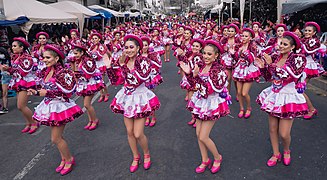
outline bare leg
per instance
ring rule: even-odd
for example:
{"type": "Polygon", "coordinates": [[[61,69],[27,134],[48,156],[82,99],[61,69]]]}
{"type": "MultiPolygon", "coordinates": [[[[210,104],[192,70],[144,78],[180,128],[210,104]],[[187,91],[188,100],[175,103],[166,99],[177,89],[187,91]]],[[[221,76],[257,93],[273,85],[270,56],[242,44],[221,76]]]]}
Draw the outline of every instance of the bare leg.
{"type": "MultiPolygon", "coordinates": [[[[310,116],[312,116],[313,112],[315,109],[309,97],[304,93],[303,94],[306,100],[306,102],[308,106],[309,111],[308,114],[310,116]]],[[[307,78],[306,81],[307,85],[308,84],[310,79],[307,78]]]]}
{"type": "Polygon", "coordinates": [[[228,85],[227,88],[229,93],[231,89],[232,72],[230,69],[228,69],[226,70],[227,74],[228,78],[227,76],[228,85]]]}
{"type": "MultiPolygon", "coordinates": [[[[196,122],[196,133],[198,140],[199,147],[202,159],[202,162],[207,162],[208,160],[208,154],[206,145],[201,141],[199,140],[201,128],[202,126],[202,121],[197,119],[196,122]]],[[[203,168],[206,166],[203,164],[202,164],[199,166],[203,168]]]]}
{"type": "Polygon", "coordinates": [[[8,84],[2,84],[2,96],[3,106],[4,108],[8,108],[8,84]]]}
{"type": "Polygon", "coordinates": [[[240,111],[243,110],[244,110],[243,98],[242,94],[243,84],[244,83],[236,81],[237,92],[237,96],[239,100],[240,107],[240,111]]]}
{"type": "MultiPolygon", "coordinates": [[[[133,154],[134,159],[135,158],[140,157],[138,156],[139,154],[137,146],[137,141],[134,135],[134,120],[130,118],[124,117],[124,122],[127,132],[128,142],[133,154]]],[[[133,161],[132,165],[134,166],[137,165],[137,161],[133,161]]]]}
{"type": "Polygon", "coordinates": [[[279,124],[279,134],[282,140],[284,148],[284,152],[290,150],[291,136],[291,130],[293,122],[293,119],[280,119],[279,124]]]}
{"type": "Polygon", "coordinates": [[[84,106],[86,109],[89,116],[89,121],[95,121],[97,119],[95,110],[91,103],[92,100],[94,95],[90,95],[92,96],[85,96],[84,99],[84,106]]]}
{"type": "MultiPolygon", "coordinates": [[[[215,123],[215,121],[202,121],[200,132],[198,139],[200,141],[204,144],[205,144],[206,148],[213,154],[215,160],[219,160],[221,157],[221,156],[218,152],[217,148],[215,144],[209,136],[210,136],[210,133],[215,123]]],[[[215,166],[218,166],[219,164],[220,163],[216,163],[215,166]]]]}
{"type": "MultiPolygon", "coordinates": [[[[279,150],[279,145],[278,141],[279,137],[278,134],[279,122],[279,118],[269,115],[268,120],[269,118],[269,125],[270,139],[274,155],[278,155],[280,153],[279,150]]],[[[276,161],[277,159],[278,158],[272,157],[271,156],[271,160],[276,161]]]]}
{"type": "MultiPolygon", "coordinates": [[[[72,160],[72,156],[69,150],[67,142],[63,139],[63,133],[65,126],[66,125],[61,125],[63,126],[52,126],[51,129],[51,139],[52,143],[54,143],[57,147],[61,155],[61,158],[67,161],[71,161],[72,160]]],[[[68,166],[66,163],[65,168],[68,168],[72,165],[68,164],[68,166]]]]}
{"type": "Polygon", "coordinates": [[[30,107],[27,107],[28,96],[27,95],[27,91],[20,91],[19,93],[18,91],[17,100],[17,107],[22,113],[25,119],[27,124],[32,124],[36,122],[32,119],[32,117],[33,113],[32,112],[29,108],[30,107]]]}
{"type": "Polygon", "coordinates": [[[249,109],[251,112],[251,102],[249,93],[250,87],[251,89],[252,82],[245,82],[247,83],[243,83],[242,92],[242,96],[245,97],[246,104],[247,108],[247,110],[246,114],[250,113],[248,111],[249,109]]]}
{"type": "MultiPolygon", "coordinates": [[[[134,122],[134,135],[137,140],[137,141],[140,145],[144,153],[144,155],[149,154],[150,154],[148,146],[148,140],[144,133],[144,128],[145,118],[141,118],[139,119],[135,119],[134,122]]],[[[150,158],[143,159],[145,163],[150,161],[150,158]]]]}

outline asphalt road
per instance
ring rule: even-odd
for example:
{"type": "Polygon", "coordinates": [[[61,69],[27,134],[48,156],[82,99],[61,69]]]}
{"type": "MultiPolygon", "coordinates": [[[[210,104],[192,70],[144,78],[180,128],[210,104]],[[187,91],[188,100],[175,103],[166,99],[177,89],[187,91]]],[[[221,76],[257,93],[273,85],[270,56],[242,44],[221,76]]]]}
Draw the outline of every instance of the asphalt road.
{"type": "MultiPolygon", "coordinates": [[[[50,128],[44,126],[34,135],[23,134],[19,132],[24,126],[24,121],[22,115],[16,108],[16,98],[10,98],[10,113],[0,116],[0,180],[15,179],[135,179],[224,179],[228,180],[251,179],[300,179],[321,180],[327,178],[327,165],[326,161],[327,151],[327,113],[326,109],[327,105],[326,97],[317,95],[314,91],[307,91],[319,112],[319,116],[310,121],[300,119],[296,119],[292,129],[292,164],[287,167],[281,163],[274,167],[267,167],[266,162],[272,152],[269,140],[269,136],[267,114],[261,111],[255,101],[256,97],[269,83],[261,84],[255,83],[250,91],[253,108],[252,117],[246,120],[237,118],[239,107],[237,102],[233,99],[230,116],[222,118],[215,124],[211,136],[224,158],[220,172],[214,175],[207,171],[202,174],[195,174],[195,167],[200,164],[201,158],[194,129],[186,124],[192,116],[185,108],[186,102],[184,101],[185,93],[179,86],[180,77],[177,73],[176,62],[175,58],[171,62],[165,63],[162,72],[165,82],[154,91],[161,101],[161,107],[157,114],[158,120],[156,126],[152,128],[146,127],[145,132],[149,140],[150,151],[153,164],[150,170],[145,171],[142,166],[136,173],[129,173],[129,167],[132,160],[132,156],[128,143],[122,115],[112,113],[109,107],[110,102],[120,87],[109,87],[110,99],[107,103],[93,102],[100,122],[99,128],[92,132],[82,129],[87,122],[87,114],[67,125],[64,136],[68,143],[72,153],[75,157],[77,164],[72,172],[63,177],[54,170],[60,162],[60,156],[56,147],[50,143],[50,128]]],[[[31,97],[29,107],[33,108],[42,100],[38,97],[31,97]]],[[[77,103],[82,106],[82,98],[78,98],[77,103]]],[[[235,95],[235,91],[233,86],[231,95],[235,95]]]]}

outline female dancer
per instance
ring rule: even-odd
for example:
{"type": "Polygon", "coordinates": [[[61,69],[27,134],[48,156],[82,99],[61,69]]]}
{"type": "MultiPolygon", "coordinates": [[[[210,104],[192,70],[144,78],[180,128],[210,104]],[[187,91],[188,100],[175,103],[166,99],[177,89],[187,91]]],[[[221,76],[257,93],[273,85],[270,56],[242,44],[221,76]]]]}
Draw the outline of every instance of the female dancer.
{"type": "MultiPolygon", "coordinates": [[[[102,75],[102,79],[104,79],[106,70],[106,66],[105,61],[109,61],[109,58],[107,54],[107,48],[100,42],[102,38],[102,35],[99,33],[92,33],[91,36],[93,42],[89,48],[89,52],[91,53],[91,57],[95,59],[96,61],[96,66],[102,75]]],[[[109,96],[107,87],[105,85],[100,91],[101,94],[99,99],[98,102],[102,102],[102,101],[106,102],[109,100],[109,96]]]]}
{"type": "Polygon", "coordinates": [[[101,90],[105,86],[102,79],[102,75],[97,68],[95,59],[89,57],[87,53],[87,48],[83,46],[79,45],[75,45],[73,50],[74,54],[74,60],[71,66],[77,80],[76,94],[79,96],[83,96],[84,100],[84,107],[86,108],[89,120],[88,124],[83,128],[91,131],[97,128],[99,121],[96,116],[96,113],[93,107],[91,102],[93,98],[95,93],[101,90]]]}
{"type": "Polygon", "coordinates": [[[164,54],[165,52],[165,50],[163,46],[163,41],[162,36],[161,38],[159,31],[160,33],[160,29],[157,27],[156,26],[153,30],[152,36],[151,40],[152,40],[151,46],[154,48],[154,52],[157,52],[160,56],[164,54]]]}
{"type": "Polygon", "coordinates": [[[172,33],[170,29],[168,29],[168,25],[164,23],[162,32],[163,34],[163,41],[165,49],[164,60],[165,62],[169,62],[170,60],[170,46],[172,43],[172,38],[171,40],[172,34],[172,33]]]}
{"type": "Polygon", "coordinates": [[[215,173],[219,171],[221,166],[222,157],[219,153],[215,144],[210,138],[210,133],[216,121],[221,117],[225,116],[230,113],[229,107],[225,98],[228,96],[227,85],[227,75],[225,72],[223,67],[217,61],[220,55],[223,51],[218,42],[211,40],[207,40],[203,52],[203,57],[205,65],[200,69],[196,64],[193,72],[187,63],[181,63],[181,67],[187,76],[188,81],[192,86],[197,87],[197,91],[193,94],[192,98],[189,102],[187,107],[192,113],[196,119],[196,132],[199,146],[202,158],[202,164],[195,169],[196,173],[203,173],[208,166],[209,169],[212,165],[211,172],[215,173]],[[213,154],[214,158],[213,165],[208,155],[208,150],[213,154]]]}
{"type": "Polygon", "coordinates": [[[290,134],[293,122],[293,118],[303,116],[309,111],[303,94],[305,87],[304,78],[305,80],[305,73],[303,73],[307,59],[302,55],[293,53],[302,46],[301,45],[300,39],[294,34],[290,32],[285,32],[282,39],[279,49],[280,54],[275,54],[271,56],[264,54],[264,61],[256,57],[256,62],[261,69],[262,73],[266,80],[272,81],[272,86],[267,88],[260,93],[257,99],[258,104],[260,105],[262,110],[268,112],[270,139],[273,151],[273,155],[267,162],[268,167],[275,166],[280,161],[282,156],[279,150],[279,135],[281,136],[284,150],[283,157],[283,163],[288,166],[291,162],[290,151],[291,138],[290,134]]]}
{"type": "Polygon", "coordinates": [[[159,100],[155,94],[145,86],[145,82],[150,78],[151,66],[150,59],[141,56],[140,52],[143,48],[143,44],[141,39],[134,35],[128,35],[124,37],[125,49],[119,61],[119,64],[121,71],[115,71],[116,69],[112,68],[110,62],[108,65],[108,77],[114,84],[117,79],[117,76],[122,76],[125,80],[124,87],[117,93],[110,106],[113,112],[118,113],[122,113],[124,116],[124,121],[127,131],[128,141],[134,157],[133,161],[130,167],[130,172],[135,172],[138,168],[140,160],[140,155],[136,144],[139,143],[144,153],[144,169],[149,169],[151,165],[150,152],[148,146],[148,140],[144,133],[144,126],[146,117],[150,115],[154,111],[159,109],[160,105],[159,100]],[[117,72],[122,72],[122,75],[118,75],[117,72]]]}
{"type": "Polygon", "coordinates": [[[276,37],[270,38],[268,42],[266,47],[263,50],[266,54],[271,55],[273,53],[277,53],[279,46],[283,37],[283,33],[288,30],[285,24],[277,24],[275,28],[276,30],[276,37]]]}
{"type": "Polygon", "coordinates": [[[242,35],[242,44],[237,52],[233,49],[230,49],[230,53],[232,54],[234,59],[237,59],[237,63],[233,75],[233,77],[236,82],[237,88],[237,95],[239,100],[240,106],[240,111],[238,115],[239,118],[249,118],[252,110],[249,92],[252,85],[253,81],[257,80],[260,76],[260,72],[259,68],[255,66],[254,61],[257,54],[257,50],[256,45],[252,40],[254,36],[254,31],[248,28],[244,28],[242,35]],[[244,98],[246,103],[247,108],[244,114],[244,98]]]}
{"type": "Polygon", "coordinates": [[[45,65],[42,60],[42,55],[44,51],[44,46],[46,45],[49,38],[49,37],[48,33],[44,32],[40,32],[36,34],[36,39],[38,39],[38,44],[32,47],[31,52],[32,56],[36,59],[34,63],[37,63],[38,70],[43,70],[41,69],[45,68],[45,65]]]}
{"type": "Polygon", "coordinates": [[[41,84],[42,88],[38,90],[29,89],[29,95],[33,95],[44,96],[44,100],[36,107],[33,118],[42,124],[51,127],[51,141],[56,144],[62,158],[60,165],[56,168],[56,172],[60,172],[61,175],[65,175],[72,171],[72,168],[75,163],[75,159],[70,152],[67,143],[63,138],[63,134],[66,123],[73,121],[76,118],[83,114],[83,110],[70,99],[76,87],[76,82],[72,71],[64,67],[63,59],[65,58],[63,53],[58,48],[53,45],[46,45],[44,48],[45,50],[43,54],[43,61],[46,66],[40,73],[41,84]]]}
{"type": "Polygon", "coordinates": [[[266,40],[265,36],[261,31],[260,33],[261,28],[260,30],[261,26],[261,23],[257,22],[253,22],[252,26],[253,26],[252,28],[255,34],[254,38],[253,36],[254,43],[255,41],[259,49],[260,47],[260,49],[263,48],[265,46],[265,42],[266,40]]]}
{"type": "MultiPolygon", "coordinates": [[[[235,64],[236,63],[234,58],[232,57],[231,50],[236,51],[238,51],[238,46],[241,41],[240,40],[237,36],[239,32],[239,30],[238,26],[234,24],[230,24],[229,26],[222,29],[224,34],[228,29],[227,36],[223,36],[220,42],[221,42],[222,46],[223,46],[224,52],[222,55],[221,61],[224,66],[225,66],[228,78],[228,91],[230,92],[231,87],[232,75],[232,71],[235,64]]],[[[236,83],[235,86],[237,89],[236,83]]]]}
{"type": "MultiPolygon", "coordinates": [[[[302,42],[302,50],[306,57],[307,61],[306,66],[304,70],[306,72],[307,76],[306,83],[308,83],[311,78],[319,77],[322,73],[323,74],[324,70],[320,64],[318,63],[320,62],[315,61],[315,55],[321,48],[320,42],[316,35],[316,33],[320,33],[320,27],[317,23],[313,22],[307,22],[305,25],[304,39],[303,37],[302,42]]],[[[318,111],[314,107],[309,97],[304,93],[309,110],[308,114],[304,115],[304,119],[310,119],[315,115],[317,115],[318,111]]]]}
{"type": "MultiPolygon", "coordinates": [[[[145,86],[152,90],[163,82],[163,79],[161,75],[160,69],[162,66],[162,64],[160,56],[157,52],[149,52],[149,45],[151,41],[148,37],[143,36],[141,39],[143,43],[142,56],[144,57],[148,57],[151,61],[151,66],[152,70],[150,74],[150,79],[146,83],[145,86]]],[[[145,122],[145,126],[149,126],[151,127],[155,126],[157,118],[156,120],[156,117],[155,112],[154,112],[151,114],[152,118],[150,123],[150,118],[149,116],[147,117],[145,122]]]]}
{"type": "MultiPolygon", "coordinates": [[[[204,66],[203,57],[201,51],[203,49],[204,45],[204,41],[203,41],[200,39],[192,39],[191,43],[192,47],[192,51],[188,51],[186,54],[182,49],[177,49],[178,59],[178,67],[179,65],[179,68],[181,63],[185,63],[189,64],[191,69],[194,70],[195,66],[196,63],[197,65],[197,66],[201,68],[204,66]]],[[[191,86],[187,79],[185,75],[185,73],[183,73],[184,75],[180,84],[181,88],[187,90],[187,99],[190,100],[196,90],[196,88],[191,86]]],[[[192,125],[195,129],[196,125],[196,121],[195,117],[192,116],[191,122],[190,120],[188,123],[188,125],[192,125]]]]}
{"type": "Polygon", "coordinates": [[[32,116],[32,112],[27,105],[28,97],[27,90],[31,88],[37,88],[36,77],[34,73],[32,72],[34,64],[32,57],[27,51],[30,45],[25,39],[21,37],[13,38],[12,48],[13,54],[11,60],[12,67],[9,67],[6,65],[3,66],[3,70],[8,72],[13,76],[8,87],[17,92],[17,107],[22,113],[26,121],[26,127],[20,132],[24,133],[28,132],[30,134],[34,133],[38,129],[39,125],[36,121],[33,120],[32,116]]]}

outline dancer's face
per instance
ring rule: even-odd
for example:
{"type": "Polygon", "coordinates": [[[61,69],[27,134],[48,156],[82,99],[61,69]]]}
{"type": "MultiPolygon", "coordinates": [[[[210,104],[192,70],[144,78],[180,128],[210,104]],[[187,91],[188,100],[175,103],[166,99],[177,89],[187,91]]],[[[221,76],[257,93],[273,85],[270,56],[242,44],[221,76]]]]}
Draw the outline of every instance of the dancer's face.
{"type": "Polygon", "coordinates": [[[234,28],[229,28],[228,31],[228,36],[231,37],[235,37],[236,32],[234,28]]]}
{"type": "Polygon", "coordinates": [[[133,57],[137,56],[138,50],[139,52],[139,47],[137,46],[136,45],[133,41],[126,41],[125,44],[125,50],[123,50],[127,53],[126,54],[129,58],[133,58],[133,57]]]}
{"type": "Polygon", "coordinates": [[[317,32],[315,32],[313,27],[312,26],[309,26],[305,27],[305,33],[304,31],[305,38],[310,38],[317,32]]]}
{"type": "Polygon", "coordinates": [[[218,57],[218,53],[215,52],[213,47],[208,45],[204,47],[203,52],[203,56],[205,64],[208,65],[212,64],[216,59],[218,57]]]}
{"type": "Polygon", "coordinates": [[[92,42],[96,44],[100,42],[100,38],[97,36],[95,34],[92,38],[92,42]]]}
{"type": "Polygon", "coordinates": [[[194,42],[192,45],[192,52],[195,53],[199,53],[201,49],[201,44],[198,42],[194,42]]]}
{"type": "Polygon", "coordinates": [[[59,60],[59,56],[55,56],[54,53],[53,53],[49,51],[45,51],[43,54],[43,60],[41,60],[45,63],[46,67],[51,67],[55,65],[58,61],[59,60]]]}
{"type": "Polygon", "coordinates": [[[284,32],[285,31],[283,27],[278,27],[277,30],[277,35],[278,37],[282,37],[284,32]]]}
{"type": "Polygon", "coordinates": [[[147,41],[143,41],[143,52],[147,52],[149,48],[148,42],[147,41]]]}
{"type": "Polygon", "coordinates": [[[253,30],[254,32],[258,32],[259,31],[259,27],[256,23],[254,26],[253,24],[253,30]]]}
{"type": "Polygon", "coordinates": [[[12,44],[12,50],[14,54],[18,54],[22,52],[23,52],[24,48],[23,46],[19,46],[18,42],[16,41],[15,40],[12,44]]]}
{"type": "Polygon", "coordinates": [[[291,44],[290,40],[286,39],[287,38],[282,38],[282,40],[279,46],[280,53],[283,54],[287,54],[291,52],[292,50],[293,48],[294,50],[295,46],[291,44]]]}
{"type": "Polygon", "coordinates": [[[252,38],[251,35],[251,33],[247,31],[244,31],[242,34],[242,43],[244,44],[249,43],[252,38]]]}
{"type": "Polygon", "coordinates": [[[46,36],[44,35],[40,35],[38,38],[38,40],[39,44],[44,45],[46,44],[47,40],[46,36]]]}

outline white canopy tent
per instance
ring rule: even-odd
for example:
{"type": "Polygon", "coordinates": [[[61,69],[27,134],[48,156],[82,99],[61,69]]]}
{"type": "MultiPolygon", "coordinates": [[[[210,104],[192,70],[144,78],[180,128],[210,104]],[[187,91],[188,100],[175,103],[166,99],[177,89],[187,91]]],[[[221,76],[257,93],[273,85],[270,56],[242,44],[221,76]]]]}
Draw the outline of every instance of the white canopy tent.
{"type": "Polygon", "coordinates": [[[77,17],[74,15],[65,12],[37,1],[35,0],[2,0],[3,2],[4,12],[7,20],[14,20],[18,18],[19,17],[23,16],[27,17],[30,21],[27,22],[21,26],[21,27],[25,34],[29,34],[28,33],[33,24],[38,24],[61,23],[77,23],[78,21],[77,17]]]}
{"type": "Polygon", "coordinates": [[[118,17],[124,17],[124,14],[120,12],[119,12],[106,8],[103,7],[98,5],[91,5],[93,6],[88,6],[89,8],[94,9],[101,9],[106,11],[112,14],[113,16],[118,17]]]}
{"type": "MultiPolygon", "coordinates": [[[[87,18],[98,15],[100,14],[89,9],[82,5],[75,2],[69,1],[61,1],[63,2],[53,3],[49,5],[51,6],[58,9],[63,11],[74,15],[78,17],[79,25],[80,32],[83,32],[84,20],[86,18],[87,18]]],[[[83,34],[81,33],[80,33],[81,35],[83,34]]]]}
{"type": "Polygon", "coordinates": [[[128,11],[123,12],[124,15],[129,15],[129,17],[137,17],[141,14],[139,12],[135,12],[135,13],[128,11]]]}
{"type": "Polygon", "coordinates": [[[320,3],[327,3],[327,0],[283,0],[284,2],[282,4],[282,14],[289,14],[294,12],[303,10],[313,6],[320,3]]]}

